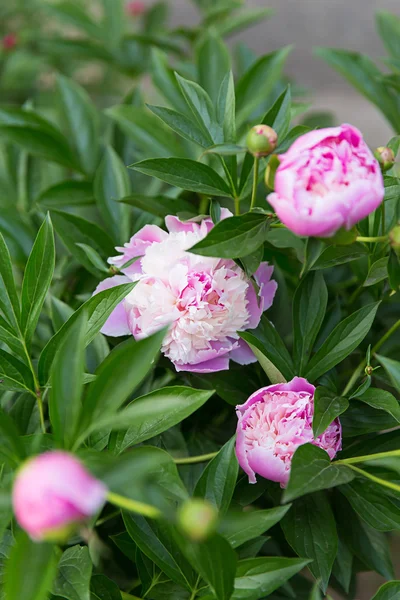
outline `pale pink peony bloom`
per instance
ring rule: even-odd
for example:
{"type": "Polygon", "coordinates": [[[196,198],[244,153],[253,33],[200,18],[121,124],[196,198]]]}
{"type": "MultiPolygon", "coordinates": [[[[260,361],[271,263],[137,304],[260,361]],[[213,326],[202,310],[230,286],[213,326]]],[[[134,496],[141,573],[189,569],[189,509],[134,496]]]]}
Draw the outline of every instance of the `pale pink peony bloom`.
{"type": "Polygon", "coordinates": [[[126,11],[128,15],[135,17],[141,16],[145,11],[146,13],[146,7],[145,3],[140,0],[132,0],[132,1],[126,3],[126,11]]]}
{"type": "Polygon", "coordinates": [[[331,237],[341,227],[349,229],[376,209],[383,202],[384,193],[383,178],[377,161],[365,143],[360,132],[350,125],[346,124],[339,127],[321,129],[309,132],[297,139],[285,154],[279,155],[280,163],[275,176],[275,192],[268,196],[268,202],[272,205],[281,221],[293,232],[301,236],[331,237]]]}
{"type": "Polygon", "coordinates": [[[14,484],[12,496],[14,512],[19,524],[34,540],[55,539],[69,531],[70,527],[77,523],[85,520],[101,509],[106,500],[107,490],[103,483],[94,478],[73,455],[63,451],[49,451],[27,461],[18,472],[14,484]]]}
{"type": "MultiPolygon", "coordinates": [[[[230,358],[241,364],[254,363],[255,358],[249,347],[240,340],[237,332],[257,327],[263,311],[271,306],[277,286],[271,278],[274,268],[263,262],[255,274],[258,290],[237,264],[232,260],[203,257],[186,251],[206,236],[214,225],[209,217],[200,222],[189,221],[181,222],[176,216],[167,216],[166,223],[169,233],[153,225],[144,226],[124,247],[118,248],[123,255],[108,259],[110,263],[120,268],[131,259],[141,257],[122,271],[125,275],[107,279],[98,285],[95,293],[122,282],[137,281],[137,285],[111,315],[101,331],[108,335],[132,335],[139,341],[165,326],[170,326],[162,347],[163,353],[172,361],[178,371],[209,372],[228,369],[230,358]]],[[[221,209],[222,219],[232,215],[227,209],[221,209]]]]}
{"type": "Polygon", "coordinates": [[[272,481],[279,482],[284,488],[289,480],[292,457],[297,448],[302,444],[311,443],[325,450],[332,460],[341,448],[341,427],[339,419],[335,419],[321,435],[315,439],[313,435],[312,424],[314,409],[314,387],[303,378],[295,377],[292,381],[268,386],[257,391],[242,405],[237,406],[238,423],[236,445],[236,454],[240,465],[248,476],[250,483],[256,483],[256,473],[272,481]]]}

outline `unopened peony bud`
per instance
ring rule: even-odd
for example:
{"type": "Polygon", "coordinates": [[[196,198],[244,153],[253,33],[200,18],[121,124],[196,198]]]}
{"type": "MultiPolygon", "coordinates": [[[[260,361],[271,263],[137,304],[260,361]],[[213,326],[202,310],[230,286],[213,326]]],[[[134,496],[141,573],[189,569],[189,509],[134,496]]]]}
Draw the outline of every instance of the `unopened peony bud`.
{"type": "Polygon", "coordinates": [[[35,540],[64,541],[74,530],[78,523],[86,520],[98,511],[106,500],[107,488],[87,471],[77,458],[65,451],[50,451],[29,460],[22,467],[17,474],[13,489],[12,500],[15,515],[20,526],[35,540]]]}
{"type": "Polygon", "coordinates": [[[378,147],[374,153],[375,158],[377,159],[380,165],[382,171],[385,172],[393,166],[395,162],[395,157],[394,153],[390,148],[386,147],[378,147]]]}
{"type": "Polygon", "coordinates": [[[198,498],[193,498],[183,504],[178,513],[178,523],[182,531],[193,541],[200,541],[204,540],[211,535],[215,531],[218,518],[218,513],[212,504],[205,500],[198,498]]]}
{"type": "Polygon", "coordinates": [[[398,256],[399,254],[400,256],[400,225],[396,225],[390,232],[389,234],[389,238],[391,246],[398,256]]]}
{"type": "Polygon", "coordinates": [[[138,17],[142,15],[142,14],[146,12],[146,7],[144,3],[140,0],[135,0],[128,2],[126,5],[126,10],[127,14],[133,17],[138,17]]]}
{"type": "Polygon", "coordinates": [[[17,46],[17,43],[18,39],[16,34],[14,33],[10,33],[6,35],[5,35],[2,40],[2,46],[5,51],[9,51],[13,49],[17,46]]]}
{"type": "Polygon", "coordinates": [[[277,134],[271,127],[261,124],[253,127],[249,132],[246,138],[247,147],[250,153],[257,158],[270,155],[275,150],[278,138],[277,134]]]}

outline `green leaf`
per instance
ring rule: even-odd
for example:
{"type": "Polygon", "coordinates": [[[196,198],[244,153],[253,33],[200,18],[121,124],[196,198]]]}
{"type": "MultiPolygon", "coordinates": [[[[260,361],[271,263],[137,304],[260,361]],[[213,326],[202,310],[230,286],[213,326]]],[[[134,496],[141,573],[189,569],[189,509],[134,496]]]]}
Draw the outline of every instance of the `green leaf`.
{"type": "Polygon", "coordinates": [[[40,356],[38,366],[39,380],[42,386],[47,382],[56,351],[79,316],[83,311],[87,312],[88,318],[88,324],[85,339],[86,346],[90,344],[103,326],[107,319],[114,309],[133,288],[135,284],[130,283],[117,286],[100,292],[92,297],[77,310],[73,314],[47,343],[40,356]]]}
{"type": "Polygon", "coordinates": [[[16,144],[20,146],[29,153],[47,160],[51,162],[56,162],[71,169],[80,170],[74,155],[62,133],[57,129],[48,121],[44,119],[34,112],[18,108],[8,108],[0,107],[0,130],[3,142],[8,141],[16,144]]]}
{"type": "Polygon", "coordinates": [[[55,255],[54,236],[53,229],[50,217],[47,217],[40,228],[26,266],[22,285],[21,298],[21,329],[27,344],[29,345],[36,327],[46,295],[52,280],[55,264],[55,255]]]}
{"type": "Polygon", "coordinates": [[[190,566],[181,554],[179,547],[174,537],[172,528],[167,524],[152,522],[148,521],[143,517],[129,513],[123,513],[124,522],[128,533],[143,553],[151,559],[170,579],[183,586],[187,589],[191,589],[191,583],[193,579],[193,573],[190,566]]]}
{"type": "Polygon", "coordinates": [[[228,18],[216,24],[216,28],[221,37],[229,36],[243,29],[259,23],[264,19],[269,17],[273,12],[273,10],[269,8],[256,8],[252,9],[247,9],[243,12],[231,14],[228,18]]]}
{"type": "Polygon", "coordinates": [[[94,204],[92,184],[84,181],[68,180],[56,184],[44,190],[37,199],[36,203],[45,208],[53,209],[57,209],[65,207],[77,206],[81,206],[90,204],[94,204]]]}
{"type": "Polygon", "coordinates": [[[394,388],[400,393],[400,362],[377,354],[376,357],[377,359],[385,370],[394,388]]]}
{"type": "Polygon", "coordinates": [[[245,215],[230,217],[221,221],[210,231],[208,235],[188,251],[204,256],[210,256],[224,258],[239,258],[253,253],[257,248],[263,244],[268,227],[268,221],[265,216],[254,213],[246,213],[245,215]]]}
{"type": "Polygon", "coordinates": [[[82,311],[69,330],[59,346],[56,353],[52,368],[51,383],[52,387],[50,392],[49,407],[50,419],[54,435],[61,447],[70,448],[72,444],[77,426],[81,409],[81,396],[83,388],[83,382],[85,359],[85,337],[87,329],[87,313],[82,311]]]}
{"type": "Polygon", "coordinates": [[[387,51],[394,58],[400,58],[400,19],[396,14],[385,11],[377,12],[376,19],[378,32],[387,51]]]}
{"type": "Polygon", "coordinates": [[[286,380],[291,380],[295,374],[292,359],[283,341],[275,328],[265,316],[262,316],[260,323],[256,329],[249,331],[239,332],[239,336],[257,349],[276,367],[286,380]]]}
{"type": "Polygon", "coordinates": [[[111,230],[115,240],[125,240],[129,238],[130,227],[129,212],[117,201],[129,194],[130,190],[130,183],[127,169],[112,147],[108,146],[105,151],[103,158],[96,172],[94,183],[94,195],[104,222],[111,230]]]}
{"type": "Polygon", "coordinates": [[[90,36],[102,40],[103,38],[103,33],[101,28],[95,21],[91,19],[88,12],[84,8],[73,2],[69,1],[63,1],[56,4],[46,4],[46,10],[58,17],[61,22],[66,23],[81,30],[90,36]]]}
{"type": "Polygon", "coordinates": [[[139,162],[130,167],[139,172],[159,179],[171,185],[190,191],[219,196],[231,196],[231,191],[226,182],[213,169],[206,165],[189,159],[169,158],[161,158],[157,159],[150,159],[139,162]]]}
{"type": "Polygon", "coordinates": [[[226,75],[230,70],[231,66],[230,61],[230,55],[225,45],[219,36],[212,30],[206,29],[196,48],[196,61],[200,86],[205,89],[214,105],[217,100],[221,84],[226,75]]]}
{"type": "Polygon", "coordinates": [[[346,593],[349,593],[353,570],[353,562],[354,556],[343,538],[339,536],[338,551],[332,571],[333,574],[343,588],[346,593]]]}
{"type": "Polygon", "coordinates": [[[292,461],[290,477],[287,487],[284,492],[283,497],[283,502],[288,502],[306,494],[333,487],[346,483],[354,478],[354,472],[344,465],[337,465],[331,462],[327,453],[320,448],[312,444],[303,444],[295,451],[292,461]]]}
{"type": "Polygon", "coordinates": [[[20,317],[20,306],[15,284],[12,268],[11,257],[3,236],[0,232],[0,309],[11,326],[12,326],[13,330],[18,332],[20,317]]]}
{"type": "Polygon", "coordinates": [[[384,493],[381,486],[367,480],[358,478],[341,487],[340,491],[345,495],[352,507],[365,522],[378,531],[391,531],[400,529],[400,520],[399,503],[395,499],[384,493]]]}
{"type": "Polygon", "coordinates": [[[330,268],[342,264],[358,259],[368,254],[368,249],[362,243],[356,243],[344,246],[329,246],[325,249],[322,252],[309,268],[313,270],[330,268]]]}
{"type": "Polygon", "coordinates": [[[71,254],[91,273],[98,278],[102,278],[102,272],[95,268],[85,252],[78,244],[84,244],[93,248],[104,258],[115,254],[115,249],[113,240],[107,232],[94,223],[75,215],[60,211],[53,210],[51,214],[53,219],[55,228],[62,241],[71,254]]]}
{"type": "Polygon", "coordinates": [[[104,575],[102,574],[95,574],[92,578],[90,584],[91,600],[121,600],[121,593],[116,583],[104,575]]]}
{"type": "Polygon", "coordinates": [[[349,403],[347,398],[339,396],[323,386],[316,388],[314,397],[313,433],[315,438],[319,437],[337,417],[347,410],[349,403]]]}
{"type": "Polygon", "coordinates": [[[190,544],[188,541],[185,545],[185,553],[196,570],[209,585],[214,595],[217,600],[229,600],[232,595],[236,570],[237,556],[229,542],[220,535],[216,534],[200,544],[190,544]]]}
{"type": "Polygon", "coordinates": [[[90,600],[90,582],[92,571],[92,564],[89,553],[88,547],[78,545],[67,549],[62,555],[58,564],[58,573],[53,585],[52,593],[68,600],[90,600]]]}
{"type": "Polygon", "coordinates": [[[306,559],[277,557],[259,557],[239,561],[235,581],[234,592],[232,596],[232,600],[258,600],[267,596],[280,587],[289,579],[308,565],[310,561],[306,559]]]}
{"type": "Polygon", "coordinates": [[[370,387],[360,395],[355,396],[358,400],[367,404],[378,410],[383,410],[391,415],[395,419],[400,423],[400,406],[398,401],[392,394],[385,390],[370,387]]]}
{"type": "Polygon", "coordinates": [[[166,331],[163,329],[149,337],[137,342],[132,338],[119,345],[109,354],[96,371],[96,379],[90,386],[84,403],[81,422],[81,433],[86,431],[90,426],[91,422],[113,415],[146,376],[152,367],[159,353],[166,331]],[[132,370],[132,365],[136,366],[132,370]]]}
{"type": "Polygon", "coordinates": [[[204,498],[213,504],[219,511],[221,515],[225,514],[229,507],[236,483],[239,468],[235,452],[235,439],[233,436],[222,448],[206,467],[197,483],[195,490],[194,495],[204,498]]]}
{"type": "Polygon", "coordinates": [[[236,141],[236,107],[234,79],[232,71],[230,71],[222,81],[218,95],[216,107],[217,115],[216,115],[218,123],[223,127],[223,135],[225,142],[229,142],[232,143],[236,141]]]}
{"type": "Polygon", "coordinates": [[[366,56],[355,52],[351,52],[344,50],[325,48],[317,48],[315,51],[318,57],[323,59],[340,73],[359,91],[380,109],[397,131],[400,124],[396,99],[387,87],[381,80],[381,73],[372,61],[366,56]]]}
{"type": "Polygon", "coordinates": [[[380,587],[377,593],[373,596],[372,600],[397,600],[400,594],[400,581],[391,581],[384,584],[380,587]]]}
{"type": "Polygon", "coordinates": [[[293,329],[294,335],[293,350],[294,362],[297,368],[297,372],[301,375],[304,371],[312,351],[313,346],[322,324],[326,310],[328,298],[328,293],[322,273],[314,272],[308,275],[301,281],[295,293],[293,303],[293,329]]]}
{"type": "Polygon", "coordinates": [[[134,142],[137,152],[141,155],[155,157],[168,157],[172,155],[181,155],[182,153],[175,137],[170,130],[166,127],[152,114],[147,110],[141,107],[129,105],[118,105],[107,109],[106,114],[112,118],[126,135],[130,139],[134,142]]]}
{"type": "Polygon", "coordinates": [[[178,83],[173,70],[168,67],[168,56],[155,48],[152,49],[151,70],[152,80],[154,85],[171,105],[175,109],[182,113],[187,112],[187,104],[183,97],[178,83]]]}
{"type": "Polygon", "coordinates": [[[84,251],[88,259],[92,264],[94,268],[103,273],[109,276],[110,274],[109,268],[107,267],[97,251],[92,247],[82,243],[75,244],[84,251]]]}
{"type": "Polygon", "coordinates": [[[192,119],[181,113],[169,108],[151,105],[147,105],[150,110],[170,128],[179,135],[188,140],[195,143],[204,148],[208,148],[210,145],[210,137],[192,119]]]}
{"type": "Polygon", "coordinates": [[[266,55],[258,59],[253,65],[241,78],[238,82],[236,88],[236,97],[237,119],[240,124],[244,122],[267,96],[271,92],[281,75],[283,66],[292,47],[286,47],[266,55]]]}
{"type": "Polygon", "coordinates": [[[377,410],[364,403],[352,400],[349,409],[341,415],[341,422],[344,437],[353,437],[392,428],[398,426],[398,422],[391,416],[387,413],[381,410],[377,410]]]}
{"type": "Polygon", "coordinates": [[[243,512],[238,512],[228,513],[219,526],[218,531],[226,538],[233,548],[237,548],[248,541],[253,539],[263,534],[281,520],[289,509],[291,505],[264,510],[255,510],[243,512]]]}
{"type": "Polygon", "coordinates": [[[6,413],[2,410],[0,410],[0,430],[2,442],[0,450],[0,457],[7,462],[10,466],[15,467],[24,459],[26,454],[22,440],[11,416],[6,413]]]}
{"type": "Polygon", "coordinates": [[[98,144],[99,128],[99,121],[97,112],[86,91],[79,85],[71,79],[58,74],[57,81],[57,85],[61,106],[61,115],[67,131],[68,137],[75,152],[78,157],[82,171],[90,175],[94,172],[97,165],[99,148],[98,144]]]}
{"type": "Polygon", "coordinates": [[[114,430],[126,430],[125,434],[119,438],[119,451],[122,452],[129,447],[143,442],[169,429],[179,423],[201,407],[213,394],[213,390],[207,391],[178,386],[173,386],[156,390],[131,402],[127,407],[113,416],[109,416],[92,424],[91,430],[97,430],[107,426],[114,430]]]}
{"type": "Polygon", "coordinates": [[[175,73],[176,78],[186,102],[192,114],[198,125],[206,136],[210,139],[210,145],[221,143],[223,140],[222,128],[217,121],[213,104],[207,92],[199,85],[193,81],[186,79],[175,73]]]}
{"type": "Polygon", "coordinates": [[[326,496],[323,492],[318,492],[312,495],[299,499],[293,504],[291,509],[280,523],[288,542],[297,554],[308,557],[314,561],[308,567],[314,576],[321,579],[321,586],[325,593],[337,551],[338,540],[334,516],[326,496]]]}
{"type": "Polygon", "coordinates": [[[7,388],[8,390],[30,392],[31,394],[35,394],[35,388],[32,373],[25,363],[22,362],[11,354],[5,351],[0,349],[0,391],[7,388]]]}
{"type": "Polygon", "coordinates": [[[24,532],[20,532],[15,545],[11,549],[10,557],[6,564],[4,592],[7,600],[47,600],[48,596],[56,570],[56,563],[53,545],[45,543],[38,543],[31,540],[24,532]]]}
{"type": "Polygon", "coordinates": [[[150,213],[156,216],[163,218],[170,214],[185,213],[195,216],[195,209],[192,204],[180,198],[175,198],[164,196],[151,196],[136,193],[120,199],[120,202],[134,206],[142,210],[150,213]]]}
{"type": "Polygon", "coordinates": [[[374,262],[369,269],[368,274],[364,283],[362,287],[368,287],[382,281],[388,277],[388,272],[387,268],[388,262],[388,257],[383,257],[374,262]]]}
{"type": "Polygon", "coordinates": [[[380,302],[377,302],[363,307],[339,323],[311,359],[307,367],[305,377],[311,381],[314,381],[348,356],[362,341],[368,333],[371,327],[380,302]]]}

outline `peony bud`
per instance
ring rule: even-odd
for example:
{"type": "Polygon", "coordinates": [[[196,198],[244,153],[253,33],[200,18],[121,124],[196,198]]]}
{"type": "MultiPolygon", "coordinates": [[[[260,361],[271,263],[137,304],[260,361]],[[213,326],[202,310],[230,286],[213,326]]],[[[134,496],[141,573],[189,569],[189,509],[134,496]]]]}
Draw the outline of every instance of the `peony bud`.
{"type": "Polygon", "coordinates": [[[395,161],[395,157],[394,153],[390,148],[386,147],[378,147],[374,153],[375,158],[377,159],[380,165],[382,172],[386,172],[388,170],[394,165],[395,161]]]}
{"type": "Polygon", "coordinates": [[[193,498],[184,503],[179,510],[178,515],[178,524],[184,534],[194,541],[203,541],[215,531],[218,518],[218,513],[212,504],[205,500],[198,498],[193,498]]]}
{"type": "Polygon", "coordinates": [[[133,17],[138,17],[142,15],[142,14],[146,12],[146,5],[140,0],[135,0],[128,2],[126,5],[126,10],[127,14],[133,17]]]}
{"type": "Polygon", "coordinates": [[[253,127],[247,135],[246,140],[247,147],[250,153],[257,158],[270,155],[275,150],[278,138],[277,134],[271,127],[261,124],[253,127]]]}
{"type": "Polygon", "coordinates": [[[50,451],[28,460],[18,472],[13,486],[12,500],[15,515],[20,526],[35,540],[63,541],[73,532],[77,524],[89,518],[101,508],[106,499],[107,490],[103,483],[94,478],[73,455],[63,451],[50,451]]]}
{"type": "Polygon", "coordinates": [[[2,46],[5,51],[10,51],[16,47],[17,45],[18,39],[16,34],[14,33],[10,33],[6,35],[5,35],[2,40],[2,46]]]}
{"type": "Polygon", "coordinates": [[[341,427],[339,419],[335,419],[320,436],[314,438],[312,425],[314,410],[314,397],[315,387],[302,377],[295,377],[292,381],[268,386],[257,391],[242,405],[236,407],[238,419],[236,443],[236,454],[240,465],[248,476],[250,483],[256,483],[256,473],[272,481],[279,482],[284,488],[289,480],[292,457],[298,447],[306,443],[311,443],[325,450],[332,460],[341,448],[341,427]]]}
{"type": "Polygon", "coordinates": [[[400,224],[398,224],[390,231],[389,236],[390,244],[393,249],[396,253],[398,255],[400,255],[400,224]]]}

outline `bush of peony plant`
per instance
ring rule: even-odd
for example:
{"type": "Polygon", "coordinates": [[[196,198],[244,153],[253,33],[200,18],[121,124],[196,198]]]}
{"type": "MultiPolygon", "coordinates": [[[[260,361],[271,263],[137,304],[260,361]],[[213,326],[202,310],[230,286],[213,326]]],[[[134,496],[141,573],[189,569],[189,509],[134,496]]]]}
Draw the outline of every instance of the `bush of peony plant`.
{"type": "MultiPolygon", "coordinates": [[[[241,45],[233,58],[223,38],[269,14],[265,9],[247,11],[234,2],[195,1],[202,15],[197,27],[168,30],[165,5],[101,0],[94,9],[81,2],[39,3],[40,10],[85,33],[79,37],[55,36],[22,3],[3,19],[2,87],[15,105],[0,104],[0,571],[0,596],[6,600],[259,600],[361,598],[362,572],[373,571],[381,576],[368,592],[374,600],[394,599],[400,594],[392,532],[400,530],[399,436],[400,348],[399,290],[400,284],[400,184],[397,174],[398,135],[370,149],[355,126],[326,123],[324,115],[305,112],[297,87],[282,74],[289,49],[276,50],[258,58],[241,45]],[[12,56],[22,50],[46,57],[51,68],[50,94],[43,93],[40,71],[17,94],[3,74],[13,69],[12,56]],[[97,90],[80,85],[76,59],[103,64],[97,90]],[[44,34],[39,44],[31,42],[35,27],[44,34]],[[136,77],[134,90],[126,90],[127,77],[136,77]]],[[[342,51],[319,50],[331,62],[345,61],[358,88],[382,109],[398,134],[396,73],[375,79],[368,63],[342,51]]],[[[379,16],[395,70],[400,36],[396,18],[379,16]]]]}

